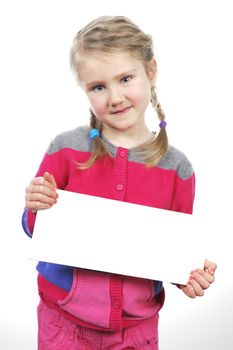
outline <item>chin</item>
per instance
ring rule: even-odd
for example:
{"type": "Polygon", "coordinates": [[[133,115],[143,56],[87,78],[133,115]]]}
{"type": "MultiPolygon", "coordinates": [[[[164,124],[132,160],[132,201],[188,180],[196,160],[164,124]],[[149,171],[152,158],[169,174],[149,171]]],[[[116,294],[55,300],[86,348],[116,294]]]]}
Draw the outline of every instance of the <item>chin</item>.
{"type": "Polygon", "coordinates": [[[134,127],[134,123],[133,125],[131,124],[127,124],[123,125],[117,125],[115,128],[122,131],[126,131],[129,130],[134,127]]]}
{"type": "Polygon", "coordinates": [[[129,118],[128,120],[119,120],[119,122],[116,122],[115,125],[116,128],[122,129],[122,130],[131,128],[135,126],[136,124],[136,122],[132,120],[130,122],[129,118]]]}

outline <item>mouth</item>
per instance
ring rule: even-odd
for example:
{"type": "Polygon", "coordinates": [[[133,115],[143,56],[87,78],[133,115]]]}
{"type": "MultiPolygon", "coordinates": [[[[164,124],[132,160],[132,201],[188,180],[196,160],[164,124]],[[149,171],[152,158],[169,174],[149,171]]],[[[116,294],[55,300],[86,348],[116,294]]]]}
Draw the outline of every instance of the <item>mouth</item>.
{"type": "Polygon", "coordinates": [[[130,107],[126,107],[122,109],[112,112],[111,114],[117,114],[117,115],[126,113],[130,110],[132,106],[128,106],[130,107]]]}

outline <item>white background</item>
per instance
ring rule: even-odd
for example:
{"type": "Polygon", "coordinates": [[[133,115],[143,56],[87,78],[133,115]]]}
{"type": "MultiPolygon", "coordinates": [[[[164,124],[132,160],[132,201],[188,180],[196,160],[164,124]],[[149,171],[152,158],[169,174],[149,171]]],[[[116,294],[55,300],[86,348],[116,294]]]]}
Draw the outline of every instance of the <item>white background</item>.
{"type": "MultiPolygon", "coordinates": [[[[230,235],[232,231],[232,149],[231,138],[233,62],[232,43],[232,18],[231,1],[180,1],[157,0],[140,2],[126,1],[78,1],[60,0],[20,1],[5,0],[0,2],[0,100],[1,190],[0,275],[1,279],[0,346],[2,350],[22,349],[27,350],[36,349],[36,335],[37,331],[36,310],[38,300],[34,264],[27,259],[31,241],[23,234],[20,223],[24,202],[24,189],[34,175],[49,142],[57,133],[88,122],[88,104],[83,94],[78,88],[69,68],[68,56],[73,37],[80,28],[95,17],[107,14],[128,16],[154,37],[156,57],[158,62],[158,91],[161,104],[167,115],[169,137],[172,144],[184,151],[192,162],[197,176],[197,188],[194,215],[202,215],[204,221],[209,223],[211,229],[202,236],[209,240],[209,251],[207,257],[218,262],[218,268],[215,284],[207,291],[204,297],[191,300],[173,286],[166,284],[166,303],[160,315],[160,350],[176,349],[227,350],[233,347],[232,325],[233,321],[233,289],[230,235]]],[[[156,119],[149,113],[148,122],[156,130],[156,119]]],[[[190,238],[190,254],[194,253],[191,246],[195,236],[190,238]]]]}

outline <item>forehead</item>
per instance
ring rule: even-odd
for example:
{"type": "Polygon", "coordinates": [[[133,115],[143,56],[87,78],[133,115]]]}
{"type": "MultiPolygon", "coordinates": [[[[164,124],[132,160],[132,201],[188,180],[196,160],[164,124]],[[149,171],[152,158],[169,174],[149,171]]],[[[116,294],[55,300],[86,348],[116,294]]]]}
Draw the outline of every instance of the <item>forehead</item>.
{"type": "Polygon", "coordinates": [[[113,53],[111,54],[107,54],[88,56],[83,57],[80,72],[80,77],[82,82],[88,82],[91,80],[102,80],[109,79],[122,74],[133,70],[137,70],[144,69],[142,62],[135,57],[129,54],[125,53],[113,53]]]}

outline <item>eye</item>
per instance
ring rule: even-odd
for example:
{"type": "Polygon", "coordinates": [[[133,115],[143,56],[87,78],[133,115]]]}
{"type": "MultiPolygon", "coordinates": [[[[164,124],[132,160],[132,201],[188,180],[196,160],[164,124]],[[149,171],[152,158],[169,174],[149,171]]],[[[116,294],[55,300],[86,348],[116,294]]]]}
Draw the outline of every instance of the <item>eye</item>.
{"type": "Polygon", "coordinates": [[[121,79],[122,84],[123,83],[126,83],[130,81],[133,77],[132,75],[128,75],[124,77],[121,79]]]}
{"type": "Polygon", "coordinates": [[[104,86],[102,85],[96,85],[92,87],[91,90],[95,92],[102,92],[104,90],[104,86]]]}

